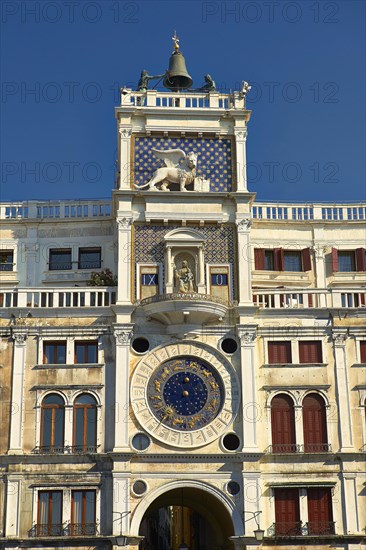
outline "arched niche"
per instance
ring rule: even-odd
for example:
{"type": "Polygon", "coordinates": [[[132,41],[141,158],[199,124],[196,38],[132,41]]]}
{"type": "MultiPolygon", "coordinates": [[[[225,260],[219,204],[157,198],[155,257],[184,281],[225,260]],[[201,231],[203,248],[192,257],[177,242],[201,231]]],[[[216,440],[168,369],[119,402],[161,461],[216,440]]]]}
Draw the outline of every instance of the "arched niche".
{"type": "Polygon", "coordinates": [[[165,282],[166,288],[166,293],[171,293],[179,290],[176,273],[184,267],[182,262],[186,262],[193,275],[192,283],[189,288],[189,291],[206,294],[205,276],[204,273],[205,269],[204,254],[203,250],[205,241],[204,237],[196,230],[187,228],[179,228],[171,231],[165,235],[165,268],[166,278],[165,282]]]}

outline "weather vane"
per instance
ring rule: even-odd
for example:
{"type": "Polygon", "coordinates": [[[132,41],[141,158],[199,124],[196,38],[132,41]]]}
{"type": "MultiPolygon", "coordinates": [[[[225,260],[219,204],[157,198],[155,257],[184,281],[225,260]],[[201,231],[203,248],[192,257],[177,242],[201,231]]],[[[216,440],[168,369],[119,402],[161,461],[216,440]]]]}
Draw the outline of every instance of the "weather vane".
{"type": "Polygon", "coordinates": [[[179,38],[177,36],[176,31],[174,31],[174,37],[173,35],[172,39],[174,42],[174,51],[177,52],[179,51],[179,38]]]}

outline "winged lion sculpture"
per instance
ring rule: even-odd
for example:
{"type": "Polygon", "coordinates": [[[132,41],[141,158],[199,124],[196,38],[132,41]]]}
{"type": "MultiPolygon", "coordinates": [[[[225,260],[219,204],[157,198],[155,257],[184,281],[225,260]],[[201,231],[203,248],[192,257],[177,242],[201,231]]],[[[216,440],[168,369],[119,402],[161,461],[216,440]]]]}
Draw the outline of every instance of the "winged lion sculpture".
{"type": "Polygon", "coordinates": [[[149,190],[158,190],[157,184],[160,184],[160,191],[169,191],[168,183],[179,183],[180,187],[180,191],[187,191],[186,186],[195,182],[197,160],[197,156],[195,153],[191,152],[187,154],[181,149],[174,149],[162,150],[152,149],[154,155],[165,163],[165,167],[158,168],[154,173],[152,178],[145,184],[141,185],[135,185],[136,188],[141,189],[149,187],[149,190]]]}

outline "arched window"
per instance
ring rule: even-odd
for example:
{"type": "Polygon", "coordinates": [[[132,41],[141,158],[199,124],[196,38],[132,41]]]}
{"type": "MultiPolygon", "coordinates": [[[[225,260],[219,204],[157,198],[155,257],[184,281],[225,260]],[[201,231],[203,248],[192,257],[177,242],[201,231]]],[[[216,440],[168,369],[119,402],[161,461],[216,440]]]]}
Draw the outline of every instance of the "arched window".
{"type": "Polygon", "coordinates": [[[324,399],[319,394],[308,394],[303,401],[303,418],[304,440],[304,452],[320,452],[328,450],[326,411],[324,399]]]}
{"type": "Polygon", "coordinates": [[[296,452],[295,422],[295,418],[293,402],[291,398],[284,394],[276,395],[272,400],[271,405],[272,440],[272,449],[274,453],[279,453],[296,452]]]}
{"type": "Polygon", "coordinates": [[[88,394],[81,394],[75,399],[74,406],[73,443],[75,452],[96,452],[96,438],[97,416],[97,403],[94,397],[88,394]]]}
{"type": "Polygon", "coordinates": [[[45,452],[63,452],[64,442],[64,423],[65,411],[63,398],[57,394],[49,394],[43,399],[41,409],[41,449],[45,452]]]}

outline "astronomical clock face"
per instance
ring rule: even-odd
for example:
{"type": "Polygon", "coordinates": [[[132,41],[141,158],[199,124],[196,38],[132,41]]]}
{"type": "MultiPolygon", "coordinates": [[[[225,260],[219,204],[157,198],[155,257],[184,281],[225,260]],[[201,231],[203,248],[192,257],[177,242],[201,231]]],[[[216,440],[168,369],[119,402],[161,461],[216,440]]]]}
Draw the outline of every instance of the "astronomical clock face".
{"type": "Polygon", "coordinates": [[[132,405],[135,415],[143,428],[153,436],[169,445],[179,447],[196,447],[204,445],[219,437],[233,420],[238,408],[238,384],[235,373],[230,364],[219,354],[212,350],[208,351],[202,344],[188,344],[168,345],[150,353],[139,363],[132,378],[131,389],[132,405]]]}
{"type": "Polygon", "coordinates": [[[192,357],[184,357],[165,362],[156,369],[148,382],[147,397],[150,409],[158,420],[164,425],[183,431],[193,430],[206,426],[216,418],[224,401],[224,390],[222,381],[216,370],[207,363],[192,357]]]}

